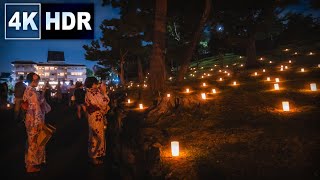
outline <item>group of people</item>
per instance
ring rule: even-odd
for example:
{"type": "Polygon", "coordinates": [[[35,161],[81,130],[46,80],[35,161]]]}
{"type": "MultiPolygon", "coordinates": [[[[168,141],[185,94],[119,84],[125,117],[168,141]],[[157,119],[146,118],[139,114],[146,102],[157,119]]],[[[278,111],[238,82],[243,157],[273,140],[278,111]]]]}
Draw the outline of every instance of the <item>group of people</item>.
{"type": "MultiPolygon", "coordinates": [[[[82,83],[76,83],[74,91],[75,101],[78,108],[77,114],[79,118],[81,115],[81,110],[87,111],[86,112],[89,128],[88,156],[93,164],[97,165],[103,163],[103,157],[105,156],[106,148],[105,136],[106,118],[106,114],[110,108],[109,108],[108,104],[110,100],[108,96],[106,84],[100,82],[94,77],[88,77],[85,81],[84,85],[87,91],[83,91],[83,87],[82,83]]],[[[21,102],[29,104],[25,114],[25,124],[27,135],[27,147],[25,156],[26,172],[36,172],[40,171],[42,165],[46,163],[45,150],[45,145],[40,145],[37,141],[38,136],[45,124],[45,116],[51,109],[50,105],[47,102],[45,96],[45,90],[41,93],[35,90],[39,83],[40,77],[37,73],[29,73],[27,76],[28,85],[25,89],[21,99],[21,102]]]]}

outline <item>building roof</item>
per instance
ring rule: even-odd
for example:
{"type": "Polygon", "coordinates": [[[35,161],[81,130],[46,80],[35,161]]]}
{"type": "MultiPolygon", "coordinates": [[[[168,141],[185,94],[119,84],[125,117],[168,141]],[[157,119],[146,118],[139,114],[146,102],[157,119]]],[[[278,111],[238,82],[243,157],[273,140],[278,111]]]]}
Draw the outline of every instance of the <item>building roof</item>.
{"type": "Polygon", "coordinates": [[[64,52],[62,51],[48,51],[48,53],[47,62],[52,61],[65,61],[64,52]]]}
{"type": "Polygon", "coordinates": [[[81,64],[66,64],[52,63],[37,63],[37,66],[84,66],[85,68],[85,65],[81,64]]]}
{"type": "Polygon", "coordinates": [[[27,60],[26,61],[16,60],[18,61],[13,61],[12,64],[38,64],[36,62],[27,60]]]}

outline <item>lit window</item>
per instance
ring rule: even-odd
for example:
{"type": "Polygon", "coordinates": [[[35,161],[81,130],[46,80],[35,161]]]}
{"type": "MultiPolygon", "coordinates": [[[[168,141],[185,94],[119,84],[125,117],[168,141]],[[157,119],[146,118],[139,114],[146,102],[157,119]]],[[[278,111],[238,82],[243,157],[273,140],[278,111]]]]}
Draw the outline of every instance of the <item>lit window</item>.
{"type": "Polygon", "coordinates": [[[82,82],[83,80],[83,78],[77,78],[77,82],[78,81],[82,82]]]}
{"type": "Polygon", "coordinates": [[[50,67],[50,70],[54,70],[54,67],[50,67]]]}
{"type": "Polygon", "coordinates": [[[45,67],[45,70],[49,70],[49,67],[45,67]]]}
{"type": "Polygon", "coordinates": [[[47,72],[46,71],[44,75],[46,76],[49,76],[49,73],[47,72]]]}
{"type": "Polygon", "coordinates": [[[64,76],[64,73],[60,73],[60,76],[64,76]]]}
{"type": "Polygon", "coordinates": [[[82,74],[82,72],[71,72],[71,75],[76,76],[81,76],[82,74]]]}
{"type": "Polygon", "coordinates": [[[24,72],[18,72],[18,75],[24,75],[24,72]]]}

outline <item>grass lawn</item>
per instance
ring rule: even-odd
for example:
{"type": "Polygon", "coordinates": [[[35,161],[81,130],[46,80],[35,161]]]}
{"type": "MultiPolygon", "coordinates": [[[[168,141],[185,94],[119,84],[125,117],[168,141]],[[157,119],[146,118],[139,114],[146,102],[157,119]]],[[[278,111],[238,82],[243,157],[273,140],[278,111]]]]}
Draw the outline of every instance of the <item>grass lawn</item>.
{"type": "Polygon", "coordinates": [[[320,54],[310,55],[302,55],[291,59],[293,63],[289,63],[287,58],[280,59],[272,59],[264,58],[263,65],[260,69],[248,71],[244,69],[231,67],[225,68],[214,67],[212,72],[209,67],[192,70],[195,77],[189,76],[184,83],[171,89],[171,98],[193,96],[195,101],[199,101],[198,106],[183,108],[178,111],[165,114],[154,126],[159,129],[167,131],[169,135],[168,142],[161,149],[161,161],[167,172],[167,178],[190,179],[263,179],[280,178],[303,179],[318,179],[320,175],[320,90],[314,92],[310,91],[310,83],[317,83],[318,89],[320,89],[320,68],[317,67],[320,62],[320,54]],[[180,157],[171,157],[170,143],[173,139],[180,142],[180,157]],[[280,78],[280,91],[273,90],[273,85],[276,77],[280,78]],[[288,101],[290,106],[290,112],[283,112],[282,101],[288,101]],[[201,100],[201,93],[207,93],[207,100],[201,100]],[[188,87],[192,93],[181,93],[188,87]],[[289,67],[280,72],[280,65],[289,67]],[[210,93],[212,88],[217,89],[217,94],[210,93]],[[237,81],[238,86],[232,86],[233,81],[237,81]],[[200,87],[204,81],[208,86],[200,87]],[[299,72],[303,66],[306,72],[299,72]],[[229,76],[223,71],[227,71],[232,74],[229,76]],[[267,76],[271,78],[270,82],[266,81],[267,76]],[[216,81],[222,76],[223,81],[216,81]],[[230,69],[237,70],[236,74],[230,69]],[[203,72],[207,74],[201,78],[203,72]],[[269,65],[270,59],[274,62],[269,65]],[[263,68],[267,72],[262,72],[263,68]],[[254,76],[255,71],[258,75],[254,76]]]}

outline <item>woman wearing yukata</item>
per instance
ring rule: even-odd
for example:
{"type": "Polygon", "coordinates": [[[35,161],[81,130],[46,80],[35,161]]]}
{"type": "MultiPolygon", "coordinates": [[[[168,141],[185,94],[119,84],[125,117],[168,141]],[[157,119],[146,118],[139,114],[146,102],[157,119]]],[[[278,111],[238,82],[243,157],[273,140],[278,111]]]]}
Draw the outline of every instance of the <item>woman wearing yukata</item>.
{"type": "Polygon", "coordinates": [[[93,164],[97,165],[103,163],[103,158],[105,155],[106,150],[105,133],[106,118],[105,115],[110,108],[109,108],[108,104],[110,100],[107,94],[107,90],[106,86],[99,86],[98,81],[95,77],[88,77],[85,81],[85,85],[87,89],[85,97],[85,102],[87,110],[88,116],[89,133],[88,148],[88,154],[93,164]]]}
{"type": "Polygon", "coordinates": [[[28,103],[28,108],[26,112],[25,123],[26,130],[27,134],[27,143],[25,156],[26,172],[36,172],[40,171],[40,166],[45,163],[45,146],[41,146],[37,143],[37,139],[40,132],[45,122],[45,114],[49,112],[51,109],[50,105],[46,103],[44,96],[36,91],[36,87],[39,85],[40,76],[35,73],[29,73],[27,76],[27,80],[29,84],[25,91],[23,96],[23,100],[28,103]]]}

